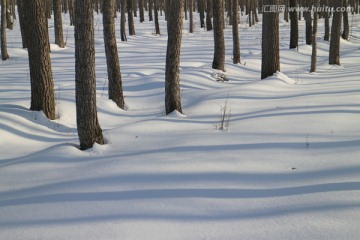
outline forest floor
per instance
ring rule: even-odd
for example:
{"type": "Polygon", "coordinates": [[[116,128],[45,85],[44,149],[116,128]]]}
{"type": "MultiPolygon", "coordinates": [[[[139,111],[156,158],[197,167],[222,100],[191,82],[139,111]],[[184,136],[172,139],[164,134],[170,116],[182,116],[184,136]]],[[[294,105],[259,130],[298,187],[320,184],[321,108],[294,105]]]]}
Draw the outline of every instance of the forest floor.
{"type": "MultiPolygon", "coordinates": [[[[232,65],[232,38],[230,25],[226,29],[226,82],[215,81],[217,73],[211,67],[213,52],[213,33],[202,30],[196,23],[196,33],[189,34],[186,20],[181,55],[181,81],[183,114],[164,115],[164,74],[167,37],[163,16],[160,23],[162,35],[154,36],[154,22],[136,23],[137,36],[128,36],[128,42],[118,41],[118,45],[126,105],[126,110],[120,110],[107,96],[107,81],[101,15],[95,15],[97,90],[99,119],[107,144],[84,151],[79,150],[75,115],[74,40],[73,27],[69,26],[69,15],[63,15],[67,47],[61,50],[52,44],[52,64],[56,95],[57,120],[48,121],[42,113],[30,111],[30,84],[27,51],[22,48],[18,21],[12,31],[7,30],[10,59],[0,63],[0,239],[53,240],[94,240],[105,239],[138,240],[283,239],[360,239],[360,46],[360,16],[350,16],[351,41],[341,41],[341,66],[328,66],[329,43],[323,41],[323,20],[319,21],[317,73],[309,74],[311,47],[304,44],[304,21],[300,22],[300,46],[298,51],[288,49],[290,24],[282,21],[280,30],[281,72],[265,80],[260,80],[261,60],[261,23],[249,28],[243,16],[240,30],[242,64],[232,65]],[[222,132],[220,117],[225,114],[225,125],[222,132]]],[[[53,21],[49,20],[51,37],[53,43],[53,21]]]]}

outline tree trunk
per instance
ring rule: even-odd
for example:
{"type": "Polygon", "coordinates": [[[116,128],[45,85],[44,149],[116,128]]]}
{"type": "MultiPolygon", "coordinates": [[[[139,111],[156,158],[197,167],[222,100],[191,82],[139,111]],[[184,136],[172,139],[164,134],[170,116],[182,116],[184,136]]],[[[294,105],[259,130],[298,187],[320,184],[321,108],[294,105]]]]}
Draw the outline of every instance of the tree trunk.
{"type": "Polygon", "coordinates": [[[126,4],[126,0],[120,0],[121,2],[121,11],[120,26],[120,30],[121,40],[123,41],[127,41],[126,32],[126,8],[125,10],[126,4]]]}
{"type": "Polygon", "coordinates": [[[22,39],[22,45],[24,49],[27,48],[28,44],[27,43],[27,23],[25,19],[24,7],[24,3],[22,3],[26,0],[18,0],[18,11],[20,27],[22,39]]]}
{"type": "Polygon", "coordinates": [[[209,31],[213,30],[212,19],[212,0],[207,0],[207,4],[206,21],[206,25],[207,31],[209,31]]]}
{"type": "Polygon", "coordinates": [[[91,0],[76,0],[75,9],[76,14],[75,19],[75,58],[76,62],[75,66],[76,78],[76,102],[77,122],[77,126],[80,143],[80,148],[84,150],[92,147],[95,142],[101,144],[105,143],[104,142],[101,128],[98,121],[96,102],[96,85],[95,62],[94,30],[93,8],[91,0]]]}
{"type": "MultiPolygon", "coordinates": [[[[262,39],[262,60],[261,79],[264,79],[272,75],[278,71],[280,71],[280,66],[279,43],[279,12],[272,12],[264,11],[263,14],[262,39]]],[[[264,5],[278,5],[278,0],[264,0],[264,5]]]]}
{"type": "Polygon", "coordinates": [[[214,35],[214,56],[212,66],[213,69],[217,69],[223,71],[225,71],[225,50],[224,29],[224,17],[223,0],[216,0],[218,1],[213,1],[213,25],[214,31],[213,29],[214,35]]]}
{"type": "Polygon", "coordinates": [[[330,27],[329,12],[325,12],[324,15],[324,24],[325,26],[324,41],[329,41],[330,39],[330,27]]]}
{"type": "MultiPolygon", "coordinates": [[[[313,27],[312,44],[312,52],[311,63],[311,67],[310,72],[314,72],[316,71],[317,57],[317,32],[318,16],[318,12],[316,11],[314,11],[313,23],[313,27]]],[[[319,0],[315,0],[315,7],[317,7],[318,6],[317,1],[319,0]]]]}
{"type": "Polygon", "coordinates": [[[239,38],[238,19],[239,21],[238,14],[238,0],[232,0],[232,12],[233,10],[232,17],[232,23],[233,41],[233,63],[236,64],[240,63],[240,42],[239,38]]]}
{"type": "Polygon", "coordinates": [[[129,34],[130,36],[135,35],[134,18],[133,13],[135,13],[134,8],[133,10],[132,5],[133,1],[131,0],[127,0],[127,6],[128,20],[129,34]]]}
{"type": "Polygon", "coordinates": [[[139,0],[139,7],[140,21],[141,23],[145,21],[144,10],[144,0],[139,0]]]}
{"type": "Polygon", "coordinates": [[[1,52],[2,60],[6,60],[9,59],[9,55],[7,49],[7,41],[6,37],[7,21],[6,15],[7,5],[7,1],[5,0],[1,0],[1,52]]]}
{"type": "Polygon", "coordinates": [[[158,1],[160,0],[154,0],[154,8],[155,24],[155,33],[158,35],[160,35],[159,17],[158,14],[159,5],[158,1]]]}
{"type": "MultiPolygon", "coordinates": [[[[342,12],[338,11],[334,11],[333,13],[333,17],[331,31],[330,49],[329,52],[329,64],[341,65],[340,64],[340,40],[341,30],[342,16],[342,12]]],[[[335,9],[338,7],[342,6],[342,0],[337,0],[339,1],[335,1],[335,9]]]]}
{"type": "Polygon", "coordinates": [[[204,0],[198,0],[198,9],[200,17],[200,24],[201,28],[205,28],[205,20],[204,22],[205,16],[205,4],[204,0]]]}
{"type": "Polygon", "coordinates": [[[50,56],[49,51],[50,53],[49,39],[47,27],[47,20],[45,14],[44,2],[41,0],[35,0],[31,1],[24,1],[25,17],[28,29],[31,29],[31,36],[29,35],[27,39],[31,84],[31,105],[30,109],[36,111],[43,111],[46,117],[50,119],[55,119],[55,108],[54,87],[53,83],[50,56]]]}
{"type": "Polygon", "coordinates": [[[54,16],[54,21],[55,39],[55,44],[57,44],[60,48],[64,48],[65,46],[63,35],[62,17],[62,13],[61,6],[62,0],[53,0],[54,16]]]}
{"type": "Polygon", "coordinates": [[[193,15],[193,0],[188,0],[189,2],[189,32],[192,33],[194,32],[194,28],[193,15]]]}
{"type": "MultiPolygon", "coordinates": [[[[343,13],[343,29],[342,38],[346,40],[349,40],[350,29],[349,28],[349,21],[348,12],[346,9],[343,13]]],[[[348,7],[348,0],[344,0],[344,5],[342,6],[347,7],[348,7]]]]}
{"type": "MultiPolygon", "coordinates": [[[[306,43],[307,45],[311,45],[312,43],[312,24],[311,11],[307,11],[303,13],[305,14],[304,15],[306,26],[306,43]]],[[[305,0],[306,7],[308,7],[310,8],[312,4],[311,5],[311,0],[305,0]]]]}
{"type": "MultiPolygon", "coordinates": [[[[290,14],[291,27],[290,40],[290,49],[298,48],[298,40],[299,36],[298,21],[297,11],[292,11],[288,14],[290,14]]],[[[290,7],[293,8],[297,7],[298,6],[297,1],[298,0],[290,0],[290,7]]]]}
{"type": "Polygon", "coordinates": [[[175,110],[182,113],[181,101],[180,82],[180,72],[179,68],[180,64],[180,56],[182,35],[183,19],[183,12],[184,0],[168,0],[166,4],[169,4],[167,13],[168,17],[168,38],[166,59],[165,82],[165,102],[166,114],[169,114],[175,110]]]}
{"type": "MultiPolygon", "coordinates": [[[[148,9],[149,21],[153,21],[153,14],[152,10],[153,12],[153,5],[154,5],[156,5],[152,3],[155,1],[153,0],[149,0],[149,5],[148,9]]],[[[157,10],[154,10],[154,12],[155,11],[157,10]]],[[[155,6],[154,7],[155,8],[155,6]]]]}
{"type": "Polygon", "coordinates": [[[104,37],[105,50],[107,62],[107,68],[109,87],[109,99],[111,99],[116,103],[119,108],[124,109],[124,101],[121,76],[119,59],[118,54],[116,38],[115,31],[115,22],[114,18],[115,6],[115,0],[107,0],[103,1],[103,5],[102,9],[103,15],[103,21],[104,29],[103,27],[104,37]]]}

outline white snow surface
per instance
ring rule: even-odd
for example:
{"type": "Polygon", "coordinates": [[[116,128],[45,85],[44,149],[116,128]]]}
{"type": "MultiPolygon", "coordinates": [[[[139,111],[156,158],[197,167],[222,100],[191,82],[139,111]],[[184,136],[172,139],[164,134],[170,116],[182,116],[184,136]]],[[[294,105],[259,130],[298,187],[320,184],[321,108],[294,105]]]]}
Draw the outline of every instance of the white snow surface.
{"type": "MultiPolygon", "coordinates": [[[[126,105],[126,110],[120,110],[107,96],[107,79],[101,15],[95,15],[97,90],[97,99],[99,119],[107,144],[97,145],[86,151],[80,151],[76,128],[73,31],[67,13],[64,17],[64,33],[67,43],[65,50],[52,45],[51,54],[58,120],[48,121],[42,113],[30,111],[30,84],[27,51],[22,49],[18,21],[13,31],[7,30],[10,59],[0,63],[0,239],[13,240],[116,240],[171,240],[308,239],[360,239],[360,57],[360,16],[350,16],[352,38],[341,42],[341,66],[328,66],[329,43],[323,41],[323,20],[319,20],[318,49],[318,68],[316,73],[309,74],[311,47],[304,44],[304,21],[300,22],[300,46],[298,51],[288,49],[290,23],[280,22],[281,71],[266,80],[260,80],[261,60],[261,23],[249,28],[243,15],[240,27],[242,64],[232,65],[232,38],[230,25],[226,29],[226,82],[218,82],[212,76],[217,74],[211,67],[213,52],[213,33],[200,29],[196,21],[196,34],[188,33],[188,22],[185,21],[181,57],[181,81],[183,113],[164,114],[164,75],[167,35],[163,15],[160,22],[162,35],[155,37],[153,22],[139,23],[135,17],[137,36],[128,36],[128,42],[118,41],[118,46],[126,105]],[[228,131],[218,130],[221,111],[226,105],[229,118],[228,131]]],[[[54,43],[53,20],[49,20],[50,41],[54,43]]]]}

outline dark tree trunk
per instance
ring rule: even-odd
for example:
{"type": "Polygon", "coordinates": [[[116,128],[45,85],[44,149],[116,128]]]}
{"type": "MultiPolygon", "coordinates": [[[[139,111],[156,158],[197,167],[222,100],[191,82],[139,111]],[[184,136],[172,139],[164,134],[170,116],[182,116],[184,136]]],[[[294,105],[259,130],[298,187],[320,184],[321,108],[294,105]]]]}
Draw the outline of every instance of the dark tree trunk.
{"type": "MultiPolygon", "coordinates": [[[[312,43],[312,22],[311,11],[307,11],[303,13],[305,14],[304,15],[306,26],[306,43],[307,45],[311,45],[312,43]]],[[[305,0],[305,3],[307,7],[311,7],[312,4],[311,3],[312,0],[305,0]]]]}
{"type": "MultiPolygon", "coordinates": [[[[299,29],[298,28],[298,20],[297,11],[291,11],[290,14],[291,27],[290,40],[290,49],[298,48],[299,29]]],[[[298,0],[290,0],[290,7],[293,8],[298,6],[297,1],[298,0]]]]}
{"type": "MultiPolygon", "coordinates": [[[[314,12],[313,23],[313,27],[312,44],[312,52],[311,63],[311,67],[310,72],[314,72],[316,71],[317,57],[317,32],[318,16],[318,12],[316,11],[314,12]]],[[[319,0],[314,0],[315,2],[315,7],[317,7],[318,6],[317,1],[319,0]]]]}
{"type": "Polygon", "coordinates": [[[207,31],[209,31],[213,30],[212,19],[212,0],[207,0],[207,4],[206,21],[206,25],[207,31]]]}
{"type": "Polygon", "coordinates": [[[180,64],[180,56],[182,35],[183,19],[183,12],[184,0],[168,0],[166,4],[169,4],[167,13],[168,17],[168,39],[166,59],[165,82],[165,101],[166,115],[176,110],[182,114],[181,100],[180,83],[180,72],[179,68],[180,64]]]}
{"type": "Polygon", "coordinates": [[[74,26],[75,19],[75,15],[74,2],[73,0],[68,0],[69,11],[70,21],[70,25],[73,26],[74,26]]]}
{"type": "Polygon", "coordinates": [[[76,14],[75,21],[75,56],[76,62],[75,66],[76,78],[76,102],[77,122],[77,126],[80,143],[80,148],[84,150],[92,147],[95,142],[101,144],[105,143],[104,142],[101,128],[98,121],[96,102],[96,85],[95,62],[94,30],[93,8],[91,0],[76,0],[75,9],[76,14]]]}
{"type": "MultiPolygon", "coordinates": [[[[333,17],[331,31],[330,49],[329,52],[329,64],[341,65],[340,64],[340,44],[341,30],[342,16],[342,12],[338,11],[334,11],[333,13],[333,17]]],[[[339,1],[335,1],[335,9],[338,7],[342,6],[342,0],[337,0],[339,1]]]]}
{"type": "Polygon", "coordinates": [[[135,35],[135,33],[134,18],[133,13],[135,13],[134,8],[133,10],[132,3],[133,3],[132,0],[127,0],[127,6],[128,20],[129,34],[130,36],[135,35]]]}
{"type": "Polygon", "coordinates": [[[105,50],[107,62],[107,69],[109,85],[109,99],[112,99],[116,103],[119,108],[124,109],[124,104],[125,106],[123,94],[122,83],[118,53],[116,40],[115,29],[115,22],[114,18],[115,6],[115,0],[107,0],[103,1],[103,5],[102,9],[103,13],[103,21],[104,29],[103,27],[104,37],[105,50]]]}
{"type": "MultiPolygon", "coordinates": [[[[261,79],[264,79],[272,75],[278,71],[280,71],[280,66],[279,43],[279,12],[265,12],[264,10],[263,15],[262,38],[262,60],[261,79]]],[[[264,5],[278,5],[278,0],[264,0],[264,5]]]]}
{"type": "Polygon", "coordinates": [[[139,0],[139,7],[140,21],[141,23],[145,21],[144,10],[144,0],[139,0]]]}
{"type": "Polygon", "coordinates": [[[65,46],[63,35],[62,16],[62,11],[61,6],[62,0],[53,0],[54,16],[54,21],[55,39],[55,44],[57,44],[60,48],[64,48],[65,46]]]}
{"type": "Polygon", "coordinates": [[[22,39],[22,44],[24,49],[27,48],[28,44],[27,43],[27,31],[28,31],[27,27],[27,23],[25,19],[24,6],[24,1],[26,0],[18,0],[18,11],[20,27],[22,39]]]}
{"type": "Polygon", "coordinates": [[[193,15],[193,0],[188,0],[189,4],[189,32],[192,33],[194,32],[194,28],[193,15]]]}
{"type": "MultiPolygon", "coordinates": [[[[153,5],[154,5],[156,5],[152,3],[155,1],[153,0],[149,0],[149,4],[148,11],[149,11],[148,13],[149,17],[149,21],[153,21],[153,14],[152,10],[153,12],[153,5]]],[[[154,12],[155,11],[157,10],[154,10],[154,12]]],[[[155,8],[155,6],[154,7],[155,8]]]]}
{"type": "Polygon", "coordinates": [[[232,17],[232,23],[233,41],[233,63],[236,64],[240,63],[240,42],[239,38],[238,19],[239,21],[238,14],[238,0],[232,0],[232,12],[233,10],[232,17]]]}
{"type": "MultiPolygon", "coordinates": [[[[346,9],[343,13],[343,29],[342,38],[346,40],[350,39],[349,38],[350,31],[349,26],[349,19],[348,12],[346,9]]],[[[347,7],[348,7],[348,0],[344,0],[344,5],[342,6],[347,7]]]]}
{"type": "Polygon", "coordinates": [[[330,39],[330,27],[329,12],[325,12],[324,15],[324,24],[325,26],[324,41],[329,41],[330,39]]]}
{"type": "Polygon", "coordinates": [[[213,69],[217,69],[220,70],[225,71],[225,50],[224,29],[224,16],[223,1],[221,0],[217,0],[219,1],[213,1],[213,12],[214,44],[214,56],[212,66],[213,69]]]}
{"type": "Polygon", "coordinates": [[[31,105],[30,109],[36,111],[43,111],[46,117],[50,119],[55,119],[55,110],[54,87],[53,83],[50,56],[49,52],[50,52],[49,40],[47,26],[47,21],[44,9],[44,2],[41,0],[35,0],[31,1],[24,1],[25,17],[28,29],[31,29],[31,36],[29,35],[27,40],[28,44],[28,49],[31,84],[31,105]]]}
{"type": "Polygon", "coordinates": [[[7,49],[7,41],[6,36],[7,22],[6,15],[7,5],[7,1],[5,0],[1,0],[1,52],[2,60],[6,60],[9,59],[9,55],[7,49]]]}
{"type": "Polygon", "coordinates": [[[198,0],[198,9],[200,17],[200,24],[201,28],[205,28],[205,4],[204,0],[198,0]]]}
{"type": "Polygon", "coordinates": [[[159,3],[157,2],[160,0],[154,0],[154,8],[155,24],[155,31],[157,35],[160,35],[159,17],[158,11],[159,7],[159,3]]]}
{"type": "Polygon", "coordinates": [[[121,11],[120,26],[120,30],[121,40],[123,41],[127,41],[126,32],[126,8],[125,10],[126,4],[126,0],[120,0],[121,2],[121,11]]]}

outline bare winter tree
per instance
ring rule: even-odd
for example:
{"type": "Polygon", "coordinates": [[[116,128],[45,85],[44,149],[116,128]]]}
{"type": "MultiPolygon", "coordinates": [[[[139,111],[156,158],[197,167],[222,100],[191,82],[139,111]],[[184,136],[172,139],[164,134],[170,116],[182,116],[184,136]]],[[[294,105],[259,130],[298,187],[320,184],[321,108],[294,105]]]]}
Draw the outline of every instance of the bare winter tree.
{"type": "Polygon", "coordinates": [[[92,0],[76,0],[75,7],[75,50],[76,94],[76,104],[77,126],[80,143],[80,148],[84,150],[92,147],[95,142],[100,144],[104,144],[104,141],[101,128],[98,122],[96,100],[96,85],[95,62],[94,30],[94,24],[92,0]]]}
{"type": "Polygon", "coordinates": [[[154,12],[155,22],[154,20],[155,24],[155,34],[160,35],[159,17],[158,15],[159,5],[159,0],[154,0],[154,12]]]}
{"type": "Polygon", "coordinates": [[[134,18],[133,13],[136,13],[136,9],[133,9],[133,4],[132,0],[127,0],[127,5],[128,21],[129,34],[130,36],[135,35],[135,33],[134,18]]]}
{"type": "Polygon", "coordinates": [[[207,0],[207,1],[206,5],[207,3],[206,21],[206,27],[207,31],[209,31],[213,30],[212,19],[212,0],[207,0]]]}
{"type": "MultiPolygon", "coordinates": [[[[298,15],[297,11],[294,11],[294,10],[289,13],[290,15],[291,26],[290,41],[290,49],[298,48],[299,29],[298,28],[298,15]]],[[[290,2],[289,6],[294,9],[294,8],[298,6],[297,0],[290,0],[290,2]]]]}
{"type": "Polygon", "coordinates": [[[26,0],[17,0],[18,10],[19,20],[21,33],[22,41],[23,48],[27,48],[28,44],[27,43],[27,31],[28,33],[27,24],[25,19],[24,6],[24,1],[26,0]]]}
{"type": "Polygon", "coordinates": [[[116,40],[115,29],[115,23],[114,16],[116,8],[115,7],[115,0],[107,0],[103,2],[102,10],[103,14],[103,21],[104,29],[103,27],[104,36],[105,50],[107,62],[107,67],[109,87],[109,99],[112,99],[116,103],[119,108],[124,109],[124,99],[123,94],[122,83],[118,53],[116,40]]]}
{"type": "MultiPolygon", "coordinates": [[[[272,75],[278,71],[280,71],[280,66],[279,43],[279,13],[277,8],[270,7],[268,11],[264,11],[263,14],[262,39],[262,60],[261,79],[264,79],[272,75]],[[272,9],[276,9],[273,12],[272,9]]],[[[263,0],[263,3],[265,6],[278,6],[279,0],[263,0]]]]}
{"type": "Polygon", "coordinates": [[[165,80],[165,101],[166,115],[176,110],[182,114],[181,98],[180,85],[180,72],[179,68],[180,64],[180,56],[182,35],[183,21],[183,12],[184,0],[167,0],[168,7],[167,5],[168,13],[167,11],[168,21],[168,38],[166,59],[165,80]]]}
{"type": "Polygon", "coordinates": [[[57,44],[60,48],[64,48],[65,46],[65,44],[63,36],[62,16],[62,0],[53,0],[54,17],[54,21],[55,39],[55,44],[57,44]]]}
{"type": "Polygon", "coordinates": [[[120,20],[120,30],[121,40],[123,41],[127,41],[126,32],[126,8],[125,10],[126,4],[126,0],[120,0],[121,15],[120,20]]]}
{"type": "MultiPolygon", "coordinates": [[[[312,32],[313,30],[312,39],[312,52],[311,63],[311,67],[310,72],[314,72],[316,71],[317,57],[317,39],[318,17],[318,13],[315,9],[313,19],[313,27],[312,32]]],[[[314,0],[314,5],[316,10],[318,6],[318,0],[314,0]]]]}
{"type": "Polygon", "coordinates": [[[40,0],[35,0],[31,1],[24,1],[25,15],[28,30],[31,29],[31,36],[29,35],[27,39],[31,84],[31,105],[30,109],[36,111],[43,111],[46,117],[50,119],[55,119],[55,108],[54,87],[53,83],[50,56],[49,51],[50,53],[49,39],[47,27],[47,22],[44,9],[44,1],[40,0]]]}
{"type": "Polygon", "coordinates": [[[214,43],[214,56],[212,66],[213,69],[217,69],[220,70],[225,71],[225,50],[224,29],[224,15],[223,0],[216,0],[218,1],[213,1],[213,21],[214,43]]]}
{"type": "Polygon", "coordinates": [[[188,0],[189,8],[189,32],[192,33],[194,32],[194,28],[193,13],[193,0],[188,0]]]}
{"type": "Polygon", "coordinates": [[[233,10],[232,17],[232,22],[233,40],[233,63],[236,64],[240,63],[240,44],[239,33],[238,24],[239,20],[238,13],[238,6],[239,8],[238,0],[232,0],[232,12],[233,10]]]}
{"type": "MultiPolygon", "coordinates": [[[[340,44],[341,30],[342,16],[342,12],[338,11],[334,11],[333,13],[333,17],[331,31],[330,47],[329,54],[329,64],[341,65],[340,64],[340,44]]],[[[335,9],[342,6],[343,1],[341,0],[337,0],[339,1],[334,1],[335,3],[335,9]]]]}
{"type": "Polygon", "coordinates": [[[9,59],[9,55],[7,49],[7,41],[6,36],[7,22],[6,15],[7,5],[7,1],[5,0],[1,0],[1,52],[2,60],[6,60],[9,59]]]}

